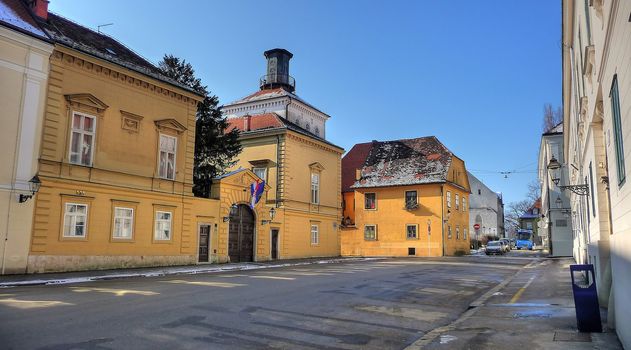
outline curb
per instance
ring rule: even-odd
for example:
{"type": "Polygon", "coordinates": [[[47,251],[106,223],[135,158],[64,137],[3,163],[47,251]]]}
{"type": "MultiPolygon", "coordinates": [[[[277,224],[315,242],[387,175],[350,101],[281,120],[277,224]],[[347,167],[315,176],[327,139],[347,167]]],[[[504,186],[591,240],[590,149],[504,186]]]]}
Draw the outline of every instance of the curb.
{"type": "Polygon", "coordinates": [[[195,268],[176,268],[164,270],[139,272],[135,273],[125,273],[91,276],[66,278],[44,279],[37,279],[22,281],[0,282],[0,288],[49,285],[59,285],[121,279],[140,277],[157,277],[173,275],[183,275],[210,274],[223,272],[253,270],[277,268],[284,267],[313,265],[320,264],[331,264],[347,262],[382,260],[378,258],[337,258],[333,259],[319,260],[280,264],[265,264],[247,263],[246,265],[218,266],[195,268]]]}

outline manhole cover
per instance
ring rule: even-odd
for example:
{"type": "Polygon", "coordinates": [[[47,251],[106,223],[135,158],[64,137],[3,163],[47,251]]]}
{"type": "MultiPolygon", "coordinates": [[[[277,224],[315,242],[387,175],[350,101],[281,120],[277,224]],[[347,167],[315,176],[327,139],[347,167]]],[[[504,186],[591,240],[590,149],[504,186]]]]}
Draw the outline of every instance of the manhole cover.
{"type": "Polygon", "coordinates": [[[590,333],[583,333],[568,331],[555,331],[553,341],[566,342],[590,342],[592,341],[590,333]]]}

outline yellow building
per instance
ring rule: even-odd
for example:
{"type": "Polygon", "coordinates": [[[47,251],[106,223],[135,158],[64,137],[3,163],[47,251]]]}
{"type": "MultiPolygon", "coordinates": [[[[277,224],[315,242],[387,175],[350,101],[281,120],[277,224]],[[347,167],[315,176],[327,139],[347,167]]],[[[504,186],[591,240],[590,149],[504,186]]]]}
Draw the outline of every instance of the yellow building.
{"type": "Polygon", "coordinates": [[[339,223],[341,219],[341,197],[339,191],[341,180],[341,157],[343,149],[325,140],[325,123],[329,116],[299,98],[294,92],[295,82],[288,72],[288,63],[292,55],[284,49],[274,49],[264,53],[268,60],[268,74],[261,78],[261,90],[243,99],[226,105],[223,110],[232,128],[238,128],[241,132],[240,140],[244,148],[234,169],[250,169],[270,186],[266,205],[275,210],[275,217],[268,227],[271,244],[271,259],[281,259],[330,256],[340,256],[339,223]]]}
{"type": "Polygon", "coordinates": [[[465,254],[469,249],[469,234],[467,230],[469,219],[468,207],[470,187],[464,162],[453,154],[435,137],[422,138],[357,144],[342,159],[342,189],[344,201],[344,223],[341,236],[341,251],[343,256],[439,256],[465,254]]]}
{"type": "MultiPolygon", "coordinates": [[[[246,210],[259,221],[252,223],[256,230],[268,214],[259,210],[265,206],[260,203],[254,211],[242,207],[250,201],[245,189],[257,176],[247,172],[223,177],[214,183],[215,199],[194,198],[192,192],[196,105],[203,97],[160,74],[157,68],[118,42],[51,13],[41,25],[56,43],[50,62],[50,72],[39,163],[40,190],[36,197],[33,229],[28,262],[28,272],[39,272],[186,264],[228,261],[227,225],[237,221],[217,197],[221,194],[230,197],[235,205],[234,215],[246,210]]],[[[253,251],[252,256],[269,257],[269,252],[253,251]]]]}
{"type": "Polygon", "coordinates": [[[0,119],[2,127],[0,129],[0,185],[0,274],[24,273],[26,270],[34,206],[31,188],[38,179],[33,177],[37,171],[37,162],[47,85],[49,57],[53,49],[49,39],[37,24],[21,0],[3,0],[3,8],[0,13],[0,119]]]}

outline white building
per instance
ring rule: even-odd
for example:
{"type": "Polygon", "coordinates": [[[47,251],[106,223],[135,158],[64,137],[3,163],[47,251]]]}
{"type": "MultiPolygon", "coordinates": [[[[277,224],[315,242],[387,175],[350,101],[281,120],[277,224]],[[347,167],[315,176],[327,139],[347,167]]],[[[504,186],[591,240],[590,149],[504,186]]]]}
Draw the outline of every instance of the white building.
{"type": "MultiPolygon", "coordinates": [[[[543,240],[544,247],[548,249],[552,256],[573,256],[574,238],[572,228],[570,203],[566,191],[562,191],[559,186],[568,185],[567,168],[562,168],[557,171],[554,180],[549,174],[547,167],[551,160],[555,159],[561,164],[566,163],[563,154],[563,124],[560,124],[542,135],[539,153],[538,167],[539,171],[539,180],[541,184],[541,210],[542,218],[539,222],[539,233],[543,240]]],[[[577,242],[578,247],[582,242],[577,242]]]]}
{"type": "MultiPolygon", "coordinates": [[[[34,205],[30,183],[37,171],[37,162],[39,154],[50,58],[53,48],[47,36],[38,25],[23,1],[17,0],[0,0],[0,119],[1,123],[0,134],[0,218],[0,274],[25,273],[30,243],[34,205]]],[[[42,0],[33,1],[34,6],[46,7],[47,2],[42,0]]]]}
{"type": "Polygon", "coordinates": [[[471,188],[469,214],[470,227],[468,231],[472,233],[472,239],[475,240],[487,235],[505,237],[504,218],[504,207],[501,195],[493,191],[472,174],[468,172],[469,179],[471,188]]]}
{"type": "Polygon", "coordinates": [[[586,195],[578,195],[569,191],[574,231],[586,245],[586,252],[577,252],[577,262],[593,263],[597,274],[596,278],[601,306],[609,308],[610,327],[615,326],[619,337],[625,348],[631,348],[631,241],[631,183],[627,183],[626,174],[631,174],[631,44],[630,26],[631,0],[563,0],[562,24],[564,133],[564,153],[567,161],[562,165],[568,170],[569,184],[587,188],[586,195]]]}

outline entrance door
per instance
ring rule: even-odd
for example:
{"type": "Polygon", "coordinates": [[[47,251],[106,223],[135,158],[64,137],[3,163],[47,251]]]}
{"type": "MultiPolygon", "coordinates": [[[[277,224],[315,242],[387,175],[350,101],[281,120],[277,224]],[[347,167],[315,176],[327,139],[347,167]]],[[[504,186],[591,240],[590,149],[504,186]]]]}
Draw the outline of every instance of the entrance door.
{"type": "Polygon", "coordinates": [[[238,208],[235,212],[235,214],[230,216],[229,229],[229,233],[228,252],[231,262],[249,262],[253,261],[254,253],[254,226],[255,222],[254,218],[254,214],[248,205],[238,205],[238,208]]]}
{"type": "Polygon", "coordinates": [[[277,229],[272,229],[271,234],[271,256],[273,260],[279,259],[278,254],[278,242],[279,230],[277,229]]]}
{"type": "Polygon", "coordinates": [[[210,226],[211,225],[199,225],[199,239],[198,262],[208,262],[209,260],[210,226]]]}

